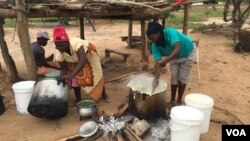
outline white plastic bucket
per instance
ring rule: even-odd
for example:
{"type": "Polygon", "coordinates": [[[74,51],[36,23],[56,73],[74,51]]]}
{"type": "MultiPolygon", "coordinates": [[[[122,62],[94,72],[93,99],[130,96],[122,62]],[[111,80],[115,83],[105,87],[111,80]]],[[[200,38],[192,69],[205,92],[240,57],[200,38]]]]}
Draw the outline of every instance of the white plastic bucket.
{"type": "Polygon", "coordinates": [[[200,135],[200,128],[204,117],[203,113],[199,110],[195,108],[187,106],[176,106],[171,109],[170,116],[171,118],[170,123],[171,137],[171,141],[199,141],[200,135]]]}
{"type": "Polygon", "coordinates": [[[29,104],[33,91],[34,88],[33,88],[35,81],[23,81],[15,83],[12,86],[13,91],[14,93],[16,105],[17,111],[21,114],[29,114],[27,110],[27,108],[29,104]]]}
{"type": "Polygon", "coordinates": [[[191,94],[189,94],[185,96],[185,104],[186,106],[190,106],[198,109],[202,111],[204,115],[204,120],[201,127],[201,133],[207,133],[209,129],[211,113],[213,109],[214,101],[212,98],[206,95],[195,93],[191,94]]]}

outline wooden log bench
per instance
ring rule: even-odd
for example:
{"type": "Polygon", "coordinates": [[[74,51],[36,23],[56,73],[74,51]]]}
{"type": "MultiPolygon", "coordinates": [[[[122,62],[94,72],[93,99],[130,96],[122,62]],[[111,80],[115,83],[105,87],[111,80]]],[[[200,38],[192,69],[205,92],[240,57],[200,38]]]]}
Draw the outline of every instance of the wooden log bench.
{"type": "Polygon", "coordinates": [[[129,53],[125,53],[115,50],[107,48],[105,50],[105,58],[110,58],[110,54],[113,53],[123,56],[124,63],[125,62],[126,62],[128,57],[131,55],[129,53]]]}
{"type": "MultiPolygon", "coordinates": [[[[132,42],[136,42],[141,41],[141,36],[132,36],[132,42]]],[[[124,36],[120,37],[123,42],[127,42],[128,40],[128,36],[124,36]]]]}

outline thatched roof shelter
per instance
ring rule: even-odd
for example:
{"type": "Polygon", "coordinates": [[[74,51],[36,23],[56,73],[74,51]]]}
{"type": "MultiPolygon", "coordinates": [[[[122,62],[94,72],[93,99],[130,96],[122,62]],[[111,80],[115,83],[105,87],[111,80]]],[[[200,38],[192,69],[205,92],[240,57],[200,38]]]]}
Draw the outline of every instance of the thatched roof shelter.
{"type": "Polygon", "coordinates": [[[72,1],[66,0],[66,2],[63,0],[31,0],[33,1],[17,0],[0,0],[0,44],[2,52],[6,66],[8,74],[12,82],[19,80],[16,71],[15,64],[8,51],[7,45],[4,39],[4,29],[3,31],[4,18],[17,18],[17,32],[19,37],[20,43],[30,78],[34,80],[37,78],[36,73],[36,69],[32,53],[31,53],[28,22],[27,18],[60,17],[79,17],[80,21],[80,31],[82,38],[84,37],[83,18],[102,19],[115,19],[130,20],[128,36],[129,40],[131,40],[132,32],[132,21],[134,20],[141,21],[142,54],[142,60],[143,68],[146,68],[147,63],[147,41],[145,33],[147,20],[165,18],[166,13],[176,10],[176,8],[181,9],[185,9],[184,31],[187,31],[188,27],[188,11],[190,4],[207,0],[194,0],[186,2],[180,3],[167,3],[163,0],[154,2],[135,2],[123,0],[76,0],[72,1]],[[10,1],[10,3],[6,3],[6,1],[10,1]]]}

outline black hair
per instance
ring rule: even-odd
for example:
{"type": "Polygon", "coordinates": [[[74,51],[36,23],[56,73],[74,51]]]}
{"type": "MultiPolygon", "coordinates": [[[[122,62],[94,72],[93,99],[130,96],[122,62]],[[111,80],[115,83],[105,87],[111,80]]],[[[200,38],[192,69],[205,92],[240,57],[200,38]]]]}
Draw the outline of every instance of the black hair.
{"type": "Polygon", "coordinates": [[[160,46],[164,48],[166,44],[166,42],[164,36],[163,30],[164,30],[163,26],[161,25],[157,22],[153,21],[154,22],[150,22],[149,21],[148,26],[146,33],[148,37],[149,36],[153,34],[155,34],[159,32],[160,34],[158,40],[156,42],[157,46],[160,46]]]}

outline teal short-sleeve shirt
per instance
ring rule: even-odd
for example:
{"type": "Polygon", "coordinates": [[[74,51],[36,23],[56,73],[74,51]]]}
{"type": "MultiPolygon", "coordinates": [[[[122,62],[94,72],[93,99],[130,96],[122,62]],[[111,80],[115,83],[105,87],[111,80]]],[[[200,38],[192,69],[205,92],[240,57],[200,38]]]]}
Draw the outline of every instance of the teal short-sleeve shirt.
{"type": "Polygon", "coordinates": [[[192,51],[193,47],[193,42],[191,38],[173,28],[167,28],[163,30],[164,37],[166,42],[166,46],[164,48],[160,46],[156,46],[158,45],[156,43],[152,43],[151,48],[151,50],[155,60],[157,61],[161,60],[162,56],[169,56],[172,52],[174,48],[174,44],[178,42],[180,42],[180,52],[176,58],[176,59],[181,58],[187,57],[192,51]]]}

